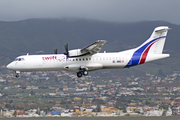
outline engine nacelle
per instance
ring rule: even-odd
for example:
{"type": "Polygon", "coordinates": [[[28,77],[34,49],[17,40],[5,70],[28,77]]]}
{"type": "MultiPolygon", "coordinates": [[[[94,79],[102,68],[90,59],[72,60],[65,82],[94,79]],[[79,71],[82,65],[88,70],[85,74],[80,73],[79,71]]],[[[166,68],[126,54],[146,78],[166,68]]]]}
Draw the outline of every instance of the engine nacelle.
{"type": "Polygon", "coordinates": [[[82,49],[76,49],[68,51],[69,53],[70,58],[72,56],[73,57],[74,56],[78,56],[82,55],[81,50],[82,49]]]}

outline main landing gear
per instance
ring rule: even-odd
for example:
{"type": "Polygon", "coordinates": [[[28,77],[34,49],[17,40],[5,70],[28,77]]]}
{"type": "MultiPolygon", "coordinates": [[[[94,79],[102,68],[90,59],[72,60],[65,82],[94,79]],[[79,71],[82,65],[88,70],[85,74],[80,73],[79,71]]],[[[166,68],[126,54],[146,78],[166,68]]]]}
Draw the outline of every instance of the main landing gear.
{"type": "Polygon", "coordinates": [[[77,72],[77,77],[82,77],[82,75],[87,76],[88,74],[88,72],[86,68],[80,68],[79,72],[77,72]]]}

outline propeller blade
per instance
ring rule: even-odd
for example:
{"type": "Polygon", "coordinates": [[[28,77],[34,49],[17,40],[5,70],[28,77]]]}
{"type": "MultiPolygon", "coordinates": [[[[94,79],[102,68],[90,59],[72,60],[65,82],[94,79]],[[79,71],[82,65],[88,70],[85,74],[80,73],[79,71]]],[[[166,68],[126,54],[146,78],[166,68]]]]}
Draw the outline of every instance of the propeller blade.
{"type": "Polygon", "coordinates": [[[68,51],[68,43],[65,44],[65,50],[67,54],[68,51]]]}
{"type": "Polygon", "coordinates": [[[57,48],[54,48],[54,54],[57,54],[57,48]]]}
{"type": "Polygon", "coordinates": [[[64,44],[65,49],[65,53],[64,53],[66,56],[66,60],[69,56],[68,47],[68,43],[64,44]]]}

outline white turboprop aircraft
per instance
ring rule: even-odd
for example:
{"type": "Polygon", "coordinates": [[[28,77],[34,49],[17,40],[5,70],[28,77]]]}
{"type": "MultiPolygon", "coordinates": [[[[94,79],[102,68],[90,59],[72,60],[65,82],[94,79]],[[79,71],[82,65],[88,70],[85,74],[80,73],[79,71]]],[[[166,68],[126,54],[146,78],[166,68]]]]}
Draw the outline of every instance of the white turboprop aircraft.
{"type": "Polygon", "coordinates": [[[62,70],[71,72],[75,72],[77,73],[77,77],[80,77],[88,75],[88,71],[103,69],[104,69],[127,68],[133,66],[160,59],[166,58],[170,56],[169,54],[162,54],[163,49],[166,38],[167,33],[170,28],[166,26],[162,26],[160,27],[155,28],[152,34],[148,40],[143,43],[143,44],[136,48],[120,52],[106,53],[107,52],[102,53],[98,53],[106,42],[105,40],[99,40],[88,46],[82,49],[77,49],[68,51],[68,44],[65,45],[66,53],[62,54],[57,54],[57,49],[55,49],[55,54],[39,55],[25,55],[17,57],[15,60],[7,65],[7,68],[16,72],[16,77],[19,77],[20,72],[41,71],[58,71],[62,70]]]}

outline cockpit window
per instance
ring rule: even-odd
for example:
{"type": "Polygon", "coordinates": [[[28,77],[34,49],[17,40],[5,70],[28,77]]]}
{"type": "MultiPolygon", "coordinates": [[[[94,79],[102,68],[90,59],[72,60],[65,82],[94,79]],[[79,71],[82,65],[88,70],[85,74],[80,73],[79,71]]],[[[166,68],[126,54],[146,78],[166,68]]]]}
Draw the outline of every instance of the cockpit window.
{"type": "Polygon", "coordinates": [[[22,58],[17,58],[13,61],[24,61],[26,59],[22,58]]]}
{"type": "Polygon", "coordinates": [[[17,58],[13,61],[18,61],[18,58],[17,58]]]}

